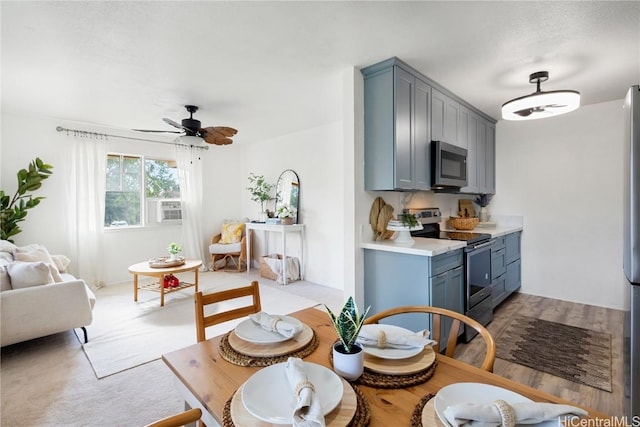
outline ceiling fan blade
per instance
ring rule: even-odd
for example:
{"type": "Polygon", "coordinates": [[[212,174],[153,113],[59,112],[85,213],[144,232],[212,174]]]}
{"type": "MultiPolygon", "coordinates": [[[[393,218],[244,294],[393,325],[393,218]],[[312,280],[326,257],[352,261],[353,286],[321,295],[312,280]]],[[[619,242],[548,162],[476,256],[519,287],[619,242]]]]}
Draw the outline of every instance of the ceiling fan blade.
{"type": "Polygon", "coordinates": [[[529,108],[527,109],[525,109],[514,112],[514,114],[516,114],[523,117],[527,117],[533,113],[533,109],[529,108]]]}
{"type": "Polygon", "coordinates": [[[182,134],[182,132],[177,131],[157,130],[137,129],[132,129],[133,131],[151,133],[167,133],[178,134],[182,134]]]}
{"type": "MultiPolygon", "coordinates": [[[[233,141],[231,139],[224,136],[219,136],[215,134],[212,132],[202,132],[201,136],[203,137],[204,141],[210,144],[221,145],[227,145],[232,143],[233,141]]],[[[205,130],[203,129],[200,130],[203,131],[205,130]]]]}
{"type": "Polygon", "coordinates": [[[191,132],[192,131],[188,129],[181,124],[176,122],[172,120],[167,118],[163,118],[163,121],[166,123],[179,129],[183,129],[183,130],[191,132]]]}
{"type": "Polygon", "coordinates": [[[221,126],[216,127],[208,127],[200,129],[200,131],[207,134],[211,134],[221,138],[224,137],[231,137],[237,134],[237,130],[233,128],[221,126]]]}

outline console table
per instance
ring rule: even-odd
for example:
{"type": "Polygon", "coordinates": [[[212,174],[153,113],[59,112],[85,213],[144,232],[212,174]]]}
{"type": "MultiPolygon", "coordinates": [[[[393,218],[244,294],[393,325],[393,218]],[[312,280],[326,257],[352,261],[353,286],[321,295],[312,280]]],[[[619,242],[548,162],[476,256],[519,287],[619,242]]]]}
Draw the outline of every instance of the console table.
{"type": "Polygon", "coordinates": [[[272,232],[281,233],[282,251],[282,268],[283,284],[287,285],[286,254],[286,248],[287,234],[292,233],[299,233],[301,246],[300,257],[300,279],[303,280],[304,270],[304,224],[285,225],[260,223],[249,222],[244,225],[247,231],[246,236],[246,248],[248,265],[247,270],[248,275],[250,271],[251,259],[251,233],[247,232],[250,230],[260,230],[267,233],[272,232]]]}

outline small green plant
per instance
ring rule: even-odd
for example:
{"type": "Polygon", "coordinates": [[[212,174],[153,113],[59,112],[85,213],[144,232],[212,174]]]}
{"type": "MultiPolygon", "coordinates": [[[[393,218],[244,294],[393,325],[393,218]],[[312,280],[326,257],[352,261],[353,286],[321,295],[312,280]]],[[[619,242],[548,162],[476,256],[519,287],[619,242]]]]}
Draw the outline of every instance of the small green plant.
{"type": "Polygon", "coordinates": [[[285,218],[289,217],[292,218],[296,216],[297,210],[296,208],[289,205],[281,205],[277,210],[277,214],[278,218],[285,218]]]}
{"type": "Polygon", "coordinates": [[[182,249],[179,245],[174,242],[171,242],[167,248],[167,251],[172,255],[176,255],[182,251],[182,249]]]}
{"type": "Polygon", "coordinates": [[[22,169],[17,172],[18,187],[13,197],[6,195],[4,191],[0,189],[0,239],[14,242],[11,238],[22,231],[17,223],[24,221],[29,209],[31,209],[38,205],[44,197],[34,197],[25,193],[38,190],[42,185],[42,181],[46,179],[52,174],[51,170],[53,166],[44,163],[40,158],[37,158],[29,164],[28,169],[22,169]]]}
{"type": "Polygon", "coordinates": [[[344,348],[347,353],[352,353],[352,349],[366,316],[370,309],[370,305],[361,316],[360,315],[356,304],[352,297],[349,297],[342,308],[341,312],[336,316],[325,304],[325,307],[331,319],[334,329],[344,348]]]}
{"type": "Polygon", "coordinates": [[[487,207],[489,204],[491,200],[493,195],[491,194],[479,194],[474,200],[474,201],[478,206],[483,207],[487,207]]]}
{"type": "Polygon", "coordinates": [[[403,213],[399,215],[399,219],[401,220],[403,225],[408,228],[410,228],[414,227],[418,225],[418,222],[414,215],[409,213],[403,213]]]}
{"type": "Polygon", "coordinates": [[[261,212],[265,212],[264,206],[264,202],[272,199],[269,193],[273,189],[273,185],[266,182],[263,175],[256,175],[251,172],[248,178],[251,185],[245,189],[250,191],[252,196],[250,200],[260,202],[261,206],[261,212]]]}

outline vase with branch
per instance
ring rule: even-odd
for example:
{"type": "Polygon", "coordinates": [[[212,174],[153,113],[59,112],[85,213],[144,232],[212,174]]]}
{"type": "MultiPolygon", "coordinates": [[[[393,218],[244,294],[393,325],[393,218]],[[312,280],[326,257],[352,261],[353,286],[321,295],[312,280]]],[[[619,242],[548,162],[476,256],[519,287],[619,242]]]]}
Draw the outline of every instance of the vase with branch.
{"type": "Polygon", "coordinates": [[[260,202],[261,208],[261,212],[260,221],[264,222],[268,216],[264,206],[264,202],[272,200],[270,193],[274,186],[274,185],[267,182],[266,181],[263,175],[256,175],[251,172],[248,177],[250,184],[246,189],[250,192],[252,201],[260,202]]]}
{"type": "Polygon", "coordinates": [[[487,208],[492,198],[493,194],[482,194],[478,195],[473,201],[480,207],[480,211],[479,218],[480,222],[488,222],[489,218],[489,214],[487,208]]]}

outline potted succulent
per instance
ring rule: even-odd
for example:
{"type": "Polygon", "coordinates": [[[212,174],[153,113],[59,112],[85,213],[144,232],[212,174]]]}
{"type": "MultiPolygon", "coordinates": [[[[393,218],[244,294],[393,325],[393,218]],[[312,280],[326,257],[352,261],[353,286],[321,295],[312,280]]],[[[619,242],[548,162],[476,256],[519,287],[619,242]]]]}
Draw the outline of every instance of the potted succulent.
{"type": "Polygon", "coordinates": [[[338,315],[334,314],[325,304],[325,307],[331,319],[335,331],[339,339],[333,346],[333,366],[335,371],[345,379],[353,381],[360,377],[364,368],[364,355],[363,348],[356,341],[357,337],[364,322],[366,316],[370,309],[370,305],[361,315],[353,298],[349,297],[338,315]]]}
{"type": "Polygon", "coordinates": [[[182,249],[179,245],[174,242],[171,242],[167,248],[168,253],[169,252],[170,256],[168,260],[171,261],[175,261],[178,259],[178,255],[182,250],[182,249]]]}
{"type": "Polygon", "coordinates": [[[480,222],[487,222],[489,218],[488,212],[486,208],[489,204],[492,198],[492,194],[483,194],[478,195],[473,201],[480,207],[480,211],[479,218],[480,222]]]}
{"type": "Polygon", "coordinates": [[[261,206],[261,212],[260,221],[264,222],[267,217],[267,212],[264,207],[264,202],[272,199],[270,192],[273,188],[273,184],[267,183],[263,175],[256,175],[251,172],[248,177],[250,184],[250,186],[246,188],[251,194],[251,200],[254,201],[260,202],[261,206]]]}
{"type": "Polygon", "coordinates": [[[297,208],[285,204],[278,207],[277,212],[277,216],[281,219],[281,223],[285,225],[290,225],[294,223],[294,219],[297,213],[297,208]]]}

